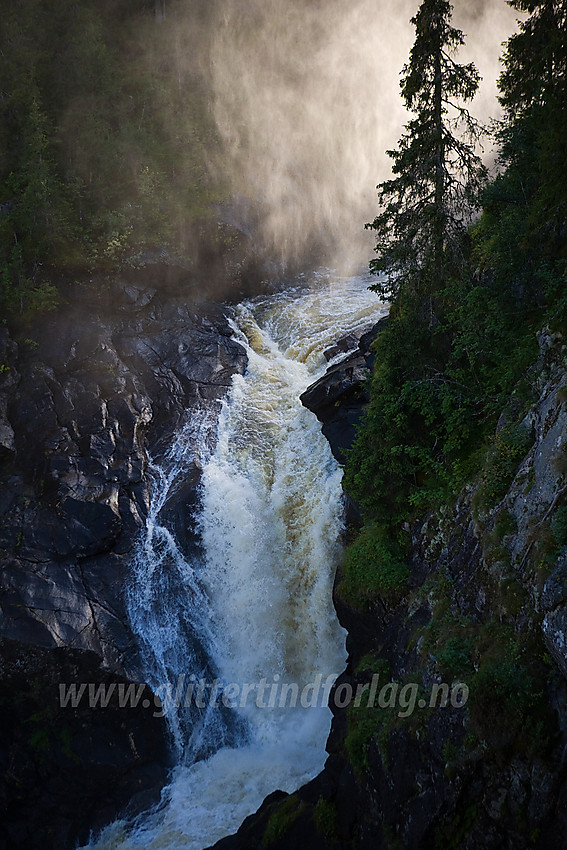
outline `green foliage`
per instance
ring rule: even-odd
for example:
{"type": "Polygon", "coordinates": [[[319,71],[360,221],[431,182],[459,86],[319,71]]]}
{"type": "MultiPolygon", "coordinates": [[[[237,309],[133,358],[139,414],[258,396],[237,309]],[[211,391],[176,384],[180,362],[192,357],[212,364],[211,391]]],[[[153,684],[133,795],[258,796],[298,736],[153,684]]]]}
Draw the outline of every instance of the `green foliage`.
{"type": "Polygon", "coordinates": [[[518,465],[525,455],[533,442],[533,436],[530,429],[524,426],[507,426],[496,433],[491,439],[491,443],[478,489],[475,498],[475,508],[480,509],[487,509],[497,504],[506,492],[513,478],[518,465]]]}
{"type": "Polygon", "coordinates": [[[564,231],[567,212],[565,137],[566,120],[567,22],[563,4],[554,0],[535,2],[512,0],[511,5],[530,14],[519,24],[519,30],[508,41],[504,55],[504,68],[499,80],[504,117],[497,127],[497,138],[500,143],[500,163],[505,168],[488,189],[484,198],[484,211],[479,256],[480,265],[495,275],[496,279],[514,287],[518,298],[526,297],[553,305],[553,310],[565,318],[565,244],[564,231]]]}
{"type": "Polygon", "coordinates": [[[446,641],[442,647],[437,653],[436,660],[442,672],[450,677],[454,678],[459,677],[464,678],[472,672],[473,668],[471,657],[471,643],[459,636],[451,636],[446,641]]]}
{"type": "MultiPolygon", "coordinates": [[[[536,329],[541,317],[530,302],[519,300],[516,291],[499,281],[488,278],[481,282],[472,275],[464,276],[450,284],[443,293],[445,307],[447,333],[451,341],[448,369],[453,379],[470,387],[471,395],[468,407],[470,427],[476,431],[486,418],[499,415],[512,392],[523,378],[525,371],[537,355],[536,329]]],[[[476,244],[477,237],[474,229],[472,242],[476,244]]],[[[529,394],[529,388],[522,387],[524,394],[529,394]]],[[[476,263],[474,252],[469,262],[476,263]]]]}
{"type": "MultiPolygon", "coordinates": [[[[442,294],[446,321],[433,334],[428,330],[414,300],[401,299],[392,306],[390,322],[375,342],[376,364],[370,387],[370,401],[345,470],[345,488],[364,508],[369,517],[387,518],[394,527],[445,500],[476,473],[484,461],[486,443],[505,402],[535,356],[537,347],[530,323],[518,326],[518,310],[493,287],[486,287],[463,280],[447,287],[442,294]]],[[[494,475],[499,474],[494,461],[494,475]]],[[[499,481],[504,479],[502,468],[499,481]]]]}
{"type": "MultiPolygon", "coordinates": [[[[496,516],[491,531],[484,531],[482,540],[484,561],[489,566],[499,565],[499,572],[502,576],[502,571],[506,566],[511,570],[511,557],[506,538],[514,534],[517,530],[517,522],[515,516],[506,510],[502,510],[496,516]]],[[[508,610],[510,604],[514,609],[520,604],[522,595],[519,591],[514,573],[510,572],[509,578],[501,578],[499,587],[505,609],[508,610]]]]}
{"type": "Polygon", "coordinates": [[[448,390],[437,353],[433,349],[430,335],[421,333],[423,327],[415,303],[411,302],[403,311],[396,304],[392,308],[390,322],[375,342],[376,364],[370,388],[370,402],[353,448],[349,455],[345,475],[345,487],[370,515],[391,517],[392,524],[403,521],[411,511],[412,504],[423,503],[424,489],[435,497],[447,484],[447,471],[443,466],[438,427],[444,427],[440,417],[442,404],[448,390]]]}
{"type": "Polygon", "coordinates": [[[336,806],[333,801],[327,800],[321,796],[315,805],[314,810],[314,818],[315,824],[318,834],[327,841],[333,841],[337,839],[338,835],[338,814],[336,806]]]}
{"type": "Polygon", "coordinates": [[[373,653],[367,653],[360,659],[356,667],[355,672],[356,674],[363,673],[378,674],[382,682],[384,682],[389,680],[391,673],[391,666],[387,659],[381,658],[373,653]]]}
{"type": "Polygon", "coordinates": [[[419,655],[423,660],[434,659],[441,674],[452,679],[460,679],[467,682],[474,669],[476,641],[479,626],[472,618],[456,613],[451,603],[451,587],[438,576],[436,581],[432,579],[432,585],[428,595],[432,610],[432,616],[427,626],[419,631],[419,655]]]}
{"type": "Polygon", "coordinates": [[[305,804],[298,798],[296,794],[292,794],[280,804],[279,803],[270,816],[267,823],[263,838],[263,846],[270,846],[285,837],[301,812],[305,808],[305,804]]]}
{"type": "Polygon", "coordinates": [[[398,547],[386,542],[380,529],[376,527],[367,527],[346,550],[343,571],[337,590],[339,597],[353,607],[364,608],[379,598],[387,602],[392,603],[400,599],[406,591],[409,570],[398,547]]]}
{"type": "Polygon", "coordinates": [[[507,510],[503,510],[496,517],[493,528],[493,535],[496,540],[500,540],[504,537],[513,534],[517,531],[517,521],[514,515],[507,510]]]}
{"type": "Polygon", "coordinates": [[[0,307],[10,314],[50,309],[57,300],[53,280],[71,273],[114,270],[150,249],[164,247],[181,254],[192,250],[194,223],[208,213],[219,192],[205,165],[218,142],[206,100],[207,85],[195,62],[191,71],[179,45],[190,55],[198,50],[201,19],[207,15],[199,3],[189,7],[174,0],[168,6],[167,20],[156,26],[153,6],[139,0],[74,2],[70,0],[22,0],[5,11],[0,32],[0,76],[2,80],[0,115],[0,307]]]}
{"type": "Polygon", "coordinates": [[[58,305],[60,300],[58,289],[49,281],[44,278],[33,281],[22,272],[23,265],[18,261],[12,265],[8,264],[2,271],[0,275],[0,306],[8,313],[18,313],[24,316],[54,310],[58,305]]]}

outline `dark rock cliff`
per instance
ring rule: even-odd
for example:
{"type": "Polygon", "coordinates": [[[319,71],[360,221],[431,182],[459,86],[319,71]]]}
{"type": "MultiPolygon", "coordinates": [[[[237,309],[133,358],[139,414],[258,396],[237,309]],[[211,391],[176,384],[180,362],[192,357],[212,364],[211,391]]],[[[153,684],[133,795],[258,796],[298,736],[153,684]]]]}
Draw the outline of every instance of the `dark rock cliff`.
{"type": "MultiPolygon", "coordinates": [[[[219,850],[349,848],[426,850],[436,848],[515,848],[567,848],[567,595],[565,590],[567,539],[567,347],[560,336],[544,331],[539,336],[541,358],[526,378],[532,393],[531,405],[515,393],[501,417],[481,473],[454,501],[410,527],[410,577],[407,590],[394,599],[377,598],[361,611],[349,608],[340,597],[340,570],[334,592],[338,616],[348,631],[349,664],[334,689],[346,686],[365,694],[378,682],[379,698],[339,709],[330,697],[334,718],[327,746],[329,756],[323,773],[292,795],[275,792],[235,835],[214,845],[219,850]]],[[[358,353],[334,368],[302,397],[325,423],[342,419],[332,403],[344,393],[341,378],[358,353]]],[[[348,406],[357,389],[349,386],[345,393],[348,406]]]]}
{"type": "MultiPolygon", "coordinates": [[[[0,848],[67,848],[88,837],[88,828],[101,826],[133,799],[131,812],[155,799],[165,779],[168,761],[166,731],[149,691],[135,708],[119,709],[114,698],[106,709],[59,705],[59,683],[120,684],[143,682],[133,636],[128,628],[124,600],[131,550],[145,520],[149,501],[148,456],[159,457],[183,419],[204,406],[215,406],[224,395],[234,372],[245,370],[245,351],[230,339],[231,331],[219,308],[211,304],[198,311],[170,293],[165,300],[145,281],[115,285],[112,297],[92,289],[70,296],[67,306],[27,331],[26,337],[13,340],[6,329],[0,329],[0,543],[0,776],[0,848]]],[[[176,497],[190,504],[199,469],[186,471],[193,486],[176,497]]]]}
{"type": "Polygon", "coordinates": [[[333,455],[343,465],[345,461],[344,450],[352,445],[355,435],[355,428],[369,399],[366,384],[374,362],[374,354],[371,348],[371,343],[389,320],[385,316],[375,326],[359,336],[351,334],[337,341],[335,345],[324,353],[328,361],[334,359],[342,352],[347,355],[330,367],[324,375],[307,389],[300,397],[302,404],[317,415],[322,424],[322,432],[329,442],[333,455]]]}

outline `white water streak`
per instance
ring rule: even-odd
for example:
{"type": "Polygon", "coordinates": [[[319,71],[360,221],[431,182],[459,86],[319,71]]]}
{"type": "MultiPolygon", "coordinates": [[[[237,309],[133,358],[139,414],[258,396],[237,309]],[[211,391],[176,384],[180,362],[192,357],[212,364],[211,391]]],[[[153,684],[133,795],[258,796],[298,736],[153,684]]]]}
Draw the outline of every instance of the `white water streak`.
{"type": "MultiPolygon", "coordinates": [[[[127,593],[128,614],[133,631],[138,636],[148,682],[157,694],[167,682],[175,682],[181,674],[194,673],[198,678],[207,671],[203,660],[214,655],[215,637],[209,602],[199,577],[199,563],[183,554],[171,530],[161,521],[160,514],[173,494],[183,472],[193,464],[201,465],[209,455],[211,432],[215,426],[215,411],[203,409],[195,412],[174,441],[161,464],[151,462],[150,471],[153,481],[153,495],[146,523],[146,531],[135,552],[132,580],[127,593]]],[[[199,717],[187,716],[166,704],[167,718],[175,749],[180,759],[186,751],[190,756],[211,748],[215,739],[221,744],[226,732],[218,725],[219,718],[206,711],[199,717]]]]}

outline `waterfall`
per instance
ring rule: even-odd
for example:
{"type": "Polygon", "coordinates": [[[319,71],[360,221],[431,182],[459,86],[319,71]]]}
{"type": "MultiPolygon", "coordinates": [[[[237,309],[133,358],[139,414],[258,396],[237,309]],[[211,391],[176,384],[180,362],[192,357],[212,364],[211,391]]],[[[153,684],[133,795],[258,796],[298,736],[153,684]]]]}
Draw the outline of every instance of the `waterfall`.
{"type": "Polygon", "coordinates": [[[168,683],[206,684],[199,697],[165,707],[179,761],[159,806],[132,825],[120,821],[107,828],[96,843],[97,850],[148,848],[202,850],[233,831],[273,790],[293,791],[322,770],[331,716],[326,704],[331,683],[345,665],[344,635],[332,606],[332,588],[343,526],[341,472],[314,416],[300,404],[299,395],[326,370],[323,351],[347,332],[366,329],[386,312],[369,290],[367,277],[341,278],[323,272],[300,279],[285,291],[245,301],[233,310],[233,333],[249,354],[246,375],[236,375],[218,416],[203,411],[184,426],[163,462],[153,465],[154,494],[145,532],[135,556],[128,604],[133,630],[138,636],[149,683],[158,690],[168,683]],[[193,553],[184,552],[160,516],[189,466],[201,467],[200,503],[195,520],[202,546],[193,553]]]}
{"type": "Polygon", "coordinates": [[[134,553],[132,581],[127,590],[127,608],[132,629],[137,636],[148,683],[161,698],[178,760],[193,762],[224,746],[234,746],[245,741],[245,726],[238,716],[208,703],[202,708],[187,700],[182,692],[192,679],[213,681],[218,671],[215,666],[215,630],[209,600],[200,577],[202,563],[197,553],[188,554],[182,551],[173,533],[162,520],[160,515],[175,493],[188,469],[202,467],[209,457],[213,431],[216,423],[216,411],[209,408],[194,410],[160,464],[150,461],[150,475],[153,481],[153,494],[146,522],[146,531],[134,553]]]}

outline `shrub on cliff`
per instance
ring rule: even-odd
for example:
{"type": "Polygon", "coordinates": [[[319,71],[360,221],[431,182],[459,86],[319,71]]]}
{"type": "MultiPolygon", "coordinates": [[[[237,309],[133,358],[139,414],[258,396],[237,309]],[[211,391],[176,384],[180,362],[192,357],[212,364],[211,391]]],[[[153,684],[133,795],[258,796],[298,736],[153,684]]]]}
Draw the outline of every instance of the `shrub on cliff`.
{"type": "Polygon", "coordinates": [[[366,608],[378,599],[388,604],[394,604],[403,596],[407,588],[409,570],[399,546],[385,540],[383,530],[375,526],[367,526],[351,545],[346,550],[344,564],[337,590],[339,597],[346,603],[355,608],[366,608]]]}

